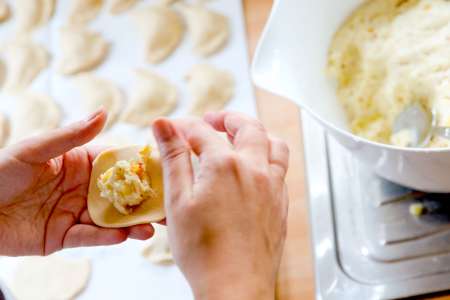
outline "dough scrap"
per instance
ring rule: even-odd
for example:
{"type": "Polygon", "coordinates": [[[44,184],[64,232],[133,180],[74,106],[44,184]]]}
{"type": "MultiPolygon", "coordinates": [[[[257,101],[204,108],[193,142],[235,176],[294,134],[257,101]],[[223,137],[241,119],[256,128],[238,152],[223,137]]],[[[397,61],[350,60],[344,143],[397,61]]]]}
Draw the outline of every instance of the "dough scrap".
{"type": "Polygon", "coordinates": [[[89,260],[85,259],[67,259],[56,255],[52,255],[47,257],[26,257],[18,265],[12,282],[11,291],[17,300],[68,300],[73,299],[84,290],[88,283],[90,277],[91,269],[89,260]]]}
{"type": "Polygon", "coordinates": [[[120,14],[128,10],[134,6],[138,1],[139,0],[111,0],[110,9],[109,8],[110,13],[115,15],[120,14]]]}
{"type": "Polygon", "coordinates": [[[105,128],[111,127],[117,120],[123,104],[123,96],[121,91],[113,82],[96,76],[91,74],[84,74],[76,78],[76,85],[77,85],[86,107],[88,111],[94,111],[102,107],[104,107],[108,113],[108,119],[105,128]]]}
{"type": "Polygon", "coordinates": [[[7,143],[10,133],[10,124],[9,120],[4,114],[0,113],[0,147],[2,147],[7,143]]]}
{"type": "Polygon", "coordinates": [[[123,119],[125,122],[141,126],[148,126],[154,118],[170,114],[176,107],[178,103],[177,88],[164,78],[148,71],[141,69],[136,71],[136,83],[131,96],[131,101],[130,105],[124,114],[123,119]]]}
{"type": "Polygon", "coordinates": [[[205,64],[201,64],[196,66],[190,71],[186,77],[188,84],[188,88],[192,98],[193,103],[191,109],[191,114],[196,115],[202,115],[209,111],[217,111],[223,109],[226,104],[231,100],[235,92],[235,81],[232,75],[227,71],[220,70],[210,65],[205,64]]]}
{"type": "Polygon", "coordinates": [[[185,31],[183,21],[176,11],[164,5],[154,5],[139,10],[134,15],[136,23],[140,29],[145,45],[145,57],[148,62],[152,64],[160,63],[172,54],[177,48],[181,41],[185,31]]]}
{"type": "Polygon", "coordinates": [[[168,233],[166,227],[158,224],[153,224],[155,232],[153,236],[150,240],[148,244],[144,248],[141,253],[142,256],[150,262],[154,264],[170,264],[174,263],[173,256],[169,246],[168,233]]]}
{"type": "Polygon", "coordinates": [[[71,0],[71,6],[69,16],[69,23],[73,25],[83,25],[88,23],[95,19],[99,14],[103,6],[104,0],[71,0]]]}
{"type": "Polygon", "coordinates": [[[65,75],[72,75],[91,70],[99,66],[106,58],[108,56],[110,45],[99,33],[93,32],[81,27],[68,27],[61,29],[60,38],[62,57],[59,66],[60,72],[65,75]]]}
{"type": "Polygon", "coordinates": [[[139,152],[143,146],[132,146],[130,147],[115,148],[104,151],[97,157],[93,163],[88,195],[88,210],[91,218],[96,225],[107,228],[114,228],[127,227],[135,225],[161,221],[165,218],[162,168],[159,155],[156,151],[152,151],[152,158],[148,167],[152,183],[152,187],[156,193],[156,197],[151,199],[151,201],[145,201],[136,208],[128,215],[120,213],[113,205],[110,201],[101,197],[97,182],[98,178],[107,170],[116,164],[116,162],[122,160],[139,159],[139,152]]]}
{"type": "Polygon", "coordinates": [[[217,12],[210,10],[203,5],[199,4],[182,4],[182,11],[185,17],[192,39],[194,47],[194,52],[198,55],[205,57],[215,54],[224,48],[230,37],[230,25],[227,17],[217,12]]]}
{"type": "Polygon", "coordinates": [[[7,0],[0,0],[0,23],[7,21],[10,18],[11,14],[11,10],[9,4],[5,1],[7,0]]]}
{"type": "Polygon", "coordinates": [[[7,92],[16,92],[21,91],[27,88],[40,73],[43,70],[47,68],[50,60],[50,55],[44,47],[34,42],[27,38],[22,38],[8,43],[3,50],[4,58],[7,65],[7,70],[5,86],[4,87],[7,92]]]}
{"type": "Polygon", "coordinates": [[[50,20],[54,13],[56,4],[56,0],[15,0],[15,9],[17,17],[17,27],[19,32],[29,32],[41,26],[46,24],[50,20]]]}
{"type": "Polygon", "coordinates": [[[19,102],[21,102],[12,116],[11,120],[12,126],[11,139],[11,143],[15,143],[23,139],[57,128],[60,124],[62,117],[62,112],[60,108],[51,98],[46,95],[37,93],[28,93],[20,96],[19,102]]]}

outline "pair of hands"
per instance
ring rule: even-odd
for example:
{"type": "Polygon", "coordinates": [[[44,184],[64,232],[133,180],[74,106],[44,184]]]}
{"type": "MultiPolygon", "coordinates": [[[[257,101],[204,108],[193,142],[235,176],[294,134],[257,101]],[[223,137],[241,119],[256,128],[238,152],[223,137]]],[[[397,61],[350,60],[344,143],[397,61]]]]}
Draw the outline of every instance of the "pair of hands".
{"type": "MultiPolygon", "coordinates": [[[[188,280],[197,299],[273,299],[276,272],[278,268],[285,236],[288,201],[284,181],[288,165],[288,150],[285,143],[270,137],[259,122],[236,113],[214,113],[206,115],[205,120],[189,119],[174,121],[163,119],[157,120],[153,127],[161,154],[164,169],[166,212],[170,243],[176,261],[188,280]],[[191,152],[199,157],[199,165],[194,173],[191,161],[191,152]],[[229,141],[225,140],[218,132],[226,132],[229,141]]],[[[71,247],[117,244],[129,238],[148,239],[153,235],[153,227],[149,224],[120,229],[104,229],[94,225],[87,211],[86,199],[92,162],[101,149],[80,147],[94,138],[102,129],[106,119],[105,113],[100,111],[89,118],[66,128],[56,130],[45,136],[30,139],[22,143],[0,151],[0,255],[46,255],[64,248],[71,247]]]]}

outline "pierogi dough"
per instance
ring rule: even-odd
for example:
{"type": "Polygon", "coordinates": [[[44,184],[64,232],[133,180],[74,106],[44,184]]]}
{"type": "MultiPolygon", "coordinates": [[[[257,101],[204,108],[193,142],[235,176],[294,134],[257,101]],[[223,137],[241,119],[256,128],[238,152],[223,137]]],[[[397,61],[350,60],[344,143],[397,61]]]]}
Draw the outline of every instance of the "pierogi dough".
{"type": "Polygon", "coordinates": [[[69,16],[69,23],[73,25],[83,25],[88,23],[95,19],[99,14],[103,6],[104,0],[71,0],[71,6],[69,16]]]}
{"type": "Polygon", "coordinates": [[[57,0],[15,0],[11,2],[13,2],[15,6],[15,11],[17,26],[19,32],[29,32],[45,24],[50,20],[54,13],[57,0]]]}
{"type": "Polygon", "coordinates": [[[114,15],[120,14],[128,10],[134,6],[138,1],[139,0],[111,0],[110,6],[109,10],[111,14],[116,14],[114,15]]]}
{"type": "Polygon", "coordinates": [[[166,226],[161,225],[157,224],[153,224],[155,231],[154,235],[149,241],[142,251],[142,256],[150,262],[154,264],[173,264],[174,260],[172,253],[170,249],[169,244],[168,234],[166,226]]]}
{"type": "Polygon", "coordinates": [[[85,259],[67,259],[56,255],[52,255],[47,257],[25,257],[18,265],[12,283],[11,290],[16,300],[72,300],[84,290],[88,283],[90,276],[91,268],[89,260],[85,259]]]}
{"type": "MultiPolygon", "coordinates": [[[[400,112],[410,105],[419,104],[427,109],[436,111],[437,124],[441,126],[450,126],[450,49],[449,45],[450,29],[450,2],[443,0],[372,0],[364,3],[348,18],[335,35],[330,48],[328,66],[329,73],[337,82],[337,94],[346,112],[352,131],[356,134],[371,140],[383,143],[390,143],[405,147],[405,136],[394,136],[392,129],[394,121],[400,112]]],[[[450,141],[437,137],[433,137],[428,147],[450,147],[450,141]]]]}
{"type": "Polygon", "coordinates": [[[74,26],[62,28],[60,34],[61,58],[59,64],[60,72],[65,75],[72,75],[91,70],[99,66],[106,58],[109,52],[110,45],[99,33],[90,31],[82,26],[74,26]]]}

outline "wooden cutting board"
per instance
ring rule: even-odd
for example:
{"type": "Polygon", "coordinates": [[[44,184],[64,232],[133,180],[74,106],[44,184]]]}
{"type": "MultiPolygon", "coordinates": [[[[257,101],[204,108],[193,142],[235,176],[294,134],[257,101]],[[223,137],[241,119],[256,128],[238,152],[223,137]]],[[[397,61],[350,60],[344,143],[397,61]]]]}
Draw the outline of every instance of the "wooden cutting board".
{"type": "MultiPolygon", "coordinates": [[[[256,93],[260,118],[270,131],[288,142],[291,150],[291,158],[290,169],[287,180],[290,198],[290,209],[288,223],[288,235],[277,283],[277,300],[300,300],[314,299],[314,283],[313,262],[310,241],[309,219],[305,189],[303,151],[300,116],[300,112],[297,106],[289,101],[257,89],[256,93]]],[[[246,15],[250,53],[252,55],[272,5],[272,0],[244,0],[244,10],[246,15]]]]}

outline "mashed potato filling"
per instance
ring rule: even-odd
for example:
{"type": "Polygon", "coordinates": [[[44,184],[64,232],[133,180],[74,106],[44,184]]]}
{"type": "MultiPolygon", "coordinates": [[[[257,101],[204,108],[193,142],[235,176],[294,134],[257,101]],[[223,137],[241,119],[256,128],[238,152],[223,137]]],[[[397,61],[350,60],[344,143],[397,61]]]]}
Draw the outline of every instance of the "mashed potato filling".
{"type": "Polygon", "coordinates": [[[102,174],[99,178],[97,184],[101,192],[100,196],[111,202],[116,209],[122,214],[127,215],[132,213],[135,208],[145,201],[154,198],[156,194],[151,185],[151,179],[147,168],[151,155],[151,151],[150,147],[146,146],[139,153],[140,158],[137,160],[121,160],[102,174]]]}
{"type": "MultiPolygon", "coordinates": [[[[419,104],[429,111],[435,111],[438,126],[450,126],[450,1],[442,0],[370,0],[361,5],[346,21],[336,33],[329,51],[328,68],[329,74],[337,81],[337,95],[345,110],[352,130],[355,134],[377,142],[404,146],[408,139],[408,133],[394,133],[392,129],[395,119],[404,109],[413,104],[419,104]]],[[[428,147],[450,147],[450,141],[433,135],[428,147]]]]}

